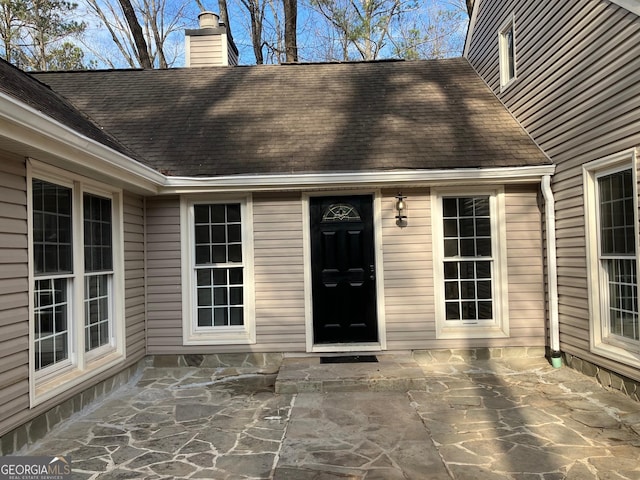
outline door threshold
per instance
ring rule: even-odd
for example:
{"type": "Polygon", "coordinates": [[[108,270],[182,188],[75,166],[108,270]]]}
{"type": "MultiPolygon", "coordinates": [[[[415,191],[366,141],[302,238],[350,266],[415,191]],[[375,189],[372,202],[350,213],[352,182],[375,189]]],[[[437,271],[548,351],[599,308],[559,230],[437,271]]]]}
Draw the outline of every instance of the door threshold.
{"type": "Polygon", "coordinates": [[[375,343],[347,343],[325,344],[321,344],[313,345],[311,351],[308,353],[334,353],[357,352],[377,352],[382,351],[381,343],[375,343]]]}

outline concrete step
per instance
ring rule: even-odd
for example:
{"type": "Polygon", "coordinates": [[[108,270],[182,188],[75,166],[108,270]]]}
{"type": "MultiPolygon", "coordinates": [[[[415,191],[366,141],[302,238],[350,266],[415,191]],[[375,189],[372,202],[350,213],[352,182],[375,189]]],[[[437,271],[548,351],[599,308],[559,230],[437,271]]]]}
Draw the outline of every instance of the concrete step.
{"type": "Polygon", "coordinates": [[[385,354],[377,356],[378,362],[372,363],[367,362],[359,363],[321,363],[320,357],[288,357],[284,359],[279,371],[275,385],[275,391],[282,394],[314,392],[376,391],[399,392],[406,392],[412,390],[426,390],[427,380],[423,371],[410,355],[399,355],[385,354]]]}

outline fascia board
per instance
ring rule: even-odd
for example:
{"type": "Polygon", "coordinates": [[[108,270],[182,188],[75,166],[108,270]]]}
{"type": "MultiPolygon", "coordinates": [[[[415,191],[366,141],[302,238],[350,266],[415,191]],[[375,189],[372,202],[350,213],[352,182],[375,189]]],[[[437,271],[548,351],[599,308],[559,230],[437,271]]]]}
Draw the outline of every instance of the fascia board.
{"type": "Polygon", "coordinates": [[[468,54],[470,46],[471,39],[473,35],[476,22],[477,18],[477,14],[479,6],[480,0],[476,0],[473,5],[471,15],[469,20],[467,29],[467,33],[465,37],[465,42],[463,48],[463,58],[468,58],[468,54]]]}
{"type": "Polygon", "coordinates": [[[486,168],[419,170],[407,170],[341,173],[295,174],[249,175],[226,176],[201,178],[172,176],[166,178],[166,183],[159,193],[166,194],[174,194],[208,192],[225,192],[281,190],[299,191],[312,188],[343,187],[367,187],[402,186],[438,186],[450,184],[461,185],[538,182],[545,175],[554,175],[556,165],[542,165],[542,166],[486,168]]]}
{"type": "Polygon", "coordinates": [[[87,169],[115,179],[119,182],[129,185],[139,191],[155,194],[160,186],[165,183],[164,175],[96,141],[84,136],[24,103],[0,92],[0,136],[28,146],[32,152],[45,152],[49,156],[64,160],[67,164],[76,165],[86,171],[87,169]]]}

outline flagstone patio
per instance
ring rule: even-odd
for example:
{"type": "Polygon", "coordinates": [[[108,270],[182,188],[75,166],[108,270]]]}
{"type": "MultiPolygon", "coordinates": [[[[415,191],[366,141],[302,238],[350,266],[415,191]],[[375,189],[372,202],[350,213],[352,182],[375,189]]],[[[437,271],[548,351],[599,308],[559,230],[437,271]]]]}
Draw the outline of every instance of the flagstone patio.
{"type": "MultiPolygon", "coordinates": [[[[295,359],[295,367],[285,368],[276,394],[277,370],[266,368],[146,368],[142,375],[104,400],[62,424],[42,441],[18,453],[22,455],[70,455],[76,479],[242,479],[313,480],[478,479],[553,480],[640,479],[640,404],[616,392],[605,391],[597,382],[568,368],[553,369],[544,358],[486,360],[463,363],[417,363],[411,359],[398,357],[377,363],[320,365],[317,359],[295,359]],[[380,384],[380,371],[389,376],[395,367],[411,378],[411,390],[368,387],[380,384]],[[342,376],[350,380],[332,384],[328,375],[338,379],[342,376]],[[320,376],[329,388],[318,390],[320,376]],[[296,377],[302,386],[293,388],[292,378],[296,377]],[[366,388],[353,378],[366,378],[366,388]],[[416,368],[422,373],[422,380],[415,378],[416,368]]],[[[404,385],[400,380],[386,385],[404,385]]]]}

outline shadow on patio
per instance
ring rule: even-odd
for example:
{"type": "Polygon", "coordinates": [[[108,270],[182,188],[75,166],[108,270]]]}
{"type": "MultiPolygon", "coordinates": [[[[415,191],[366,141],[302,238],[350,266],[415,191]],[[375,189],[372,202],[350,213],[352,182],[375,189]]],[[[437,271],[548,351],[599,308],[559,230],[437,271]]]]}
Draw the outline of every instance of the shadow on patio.
{"type": "Polygon", "coordinates": [[[466,363],[420,363],[427,380],[426,389],[407,392],[372,391],[362,386],[346,391],[275,394],[276,370],[270,369],[147,368],[139,378],[53,431],[47,438],[20,455],[71,455],[75,479],[166,479],[173,478],[311,480],[348,479],[360,480],[387,479],[568,479],[585,480],[601,478],[640,479],[640,405],[616,392],[607,392],[594,381],[568,368],[552,369],[543,358],[517,358],[466,363]]]}

